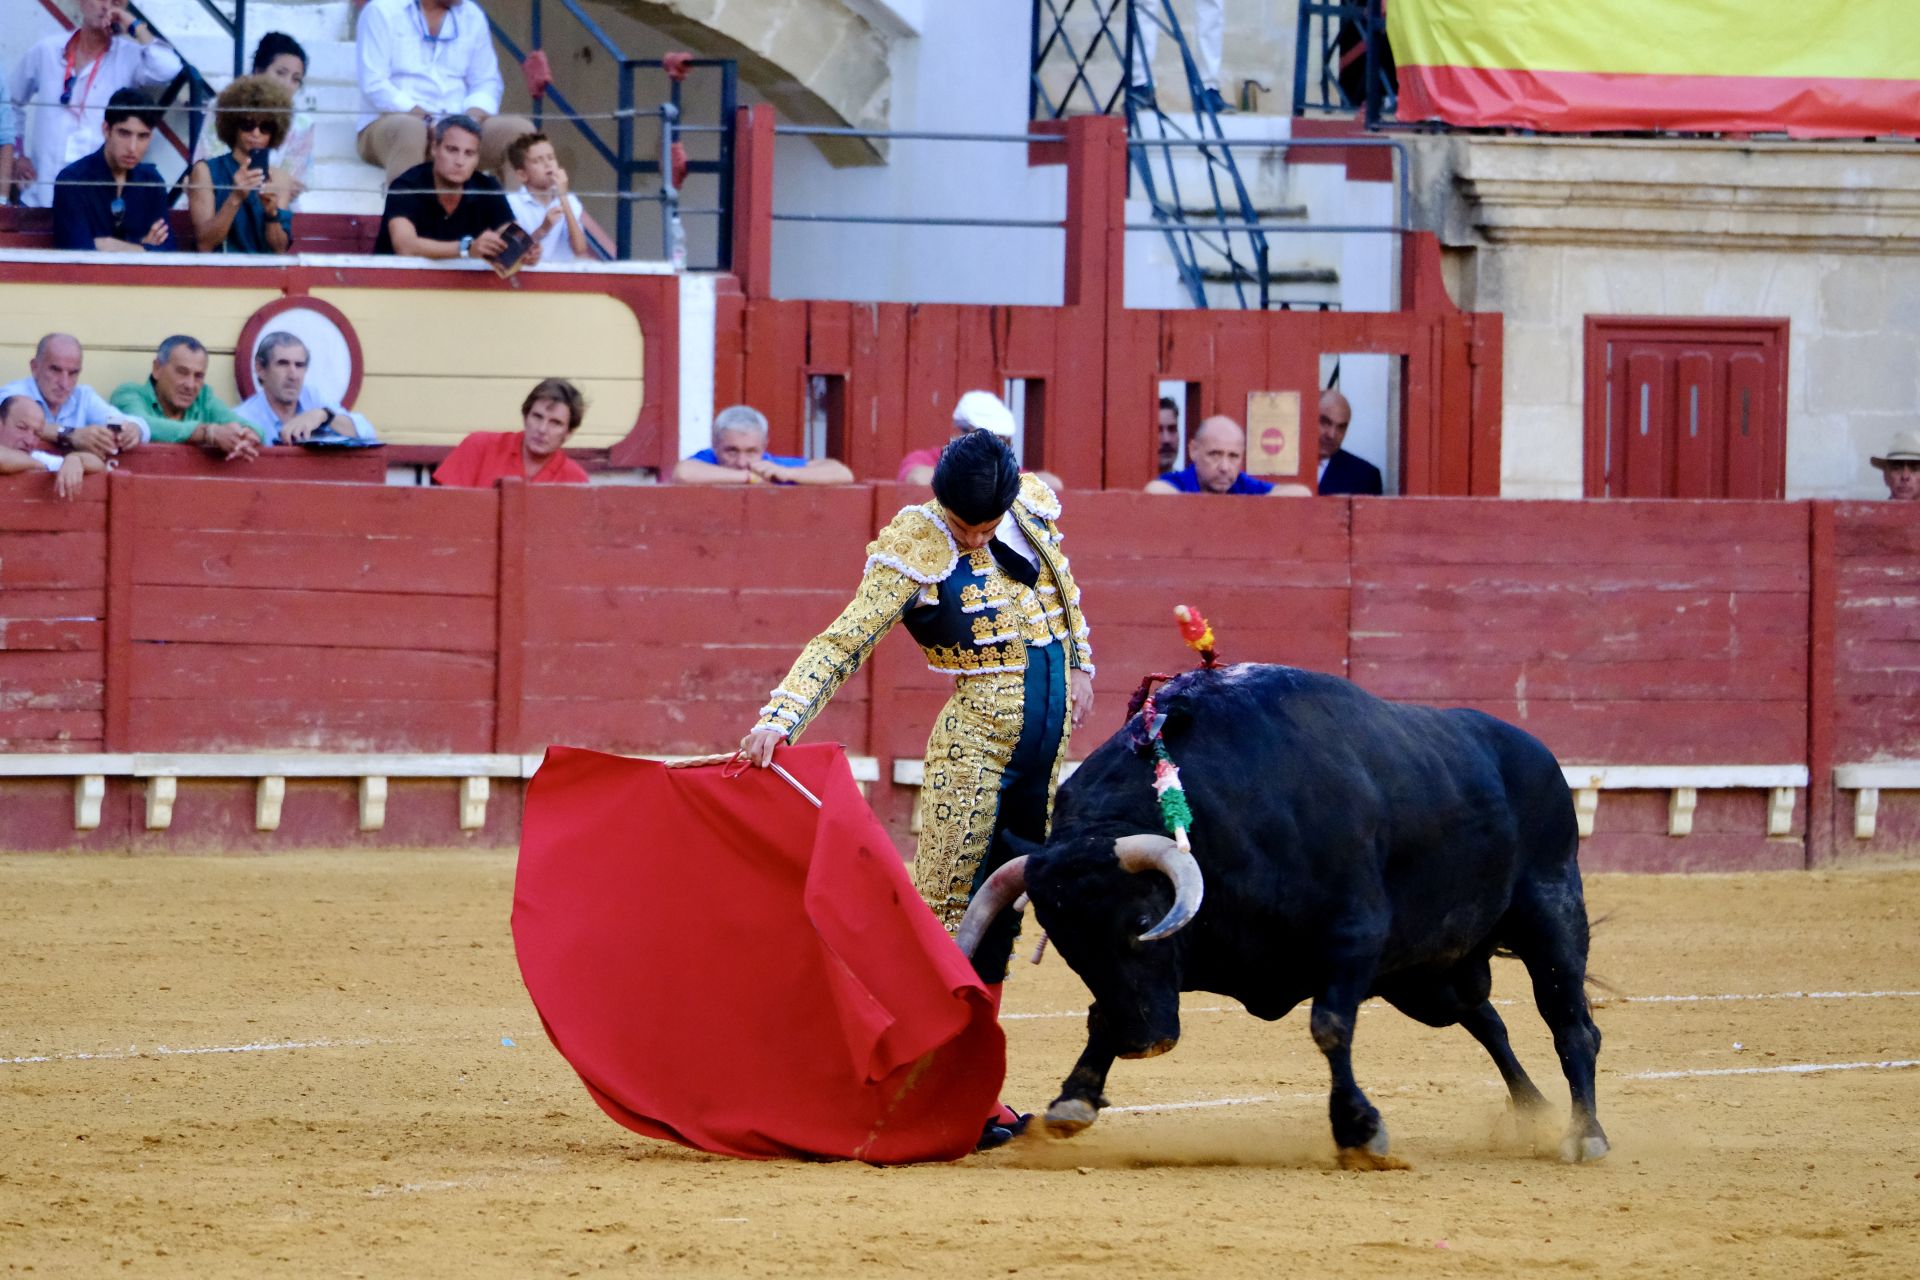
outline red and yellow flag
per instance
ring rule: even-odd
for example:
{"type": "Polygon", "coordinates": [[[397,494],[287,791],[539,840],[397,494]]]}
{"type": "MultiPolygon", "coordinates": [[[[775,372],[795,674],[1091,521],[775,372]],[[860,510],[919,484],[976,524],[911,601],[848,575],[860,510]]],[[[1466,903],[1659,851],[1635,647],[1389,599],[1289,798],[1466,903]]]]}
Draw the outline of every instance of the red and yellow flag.
{"type": "Polygon", "coordinates": [[[1387,7],[1389,36],[1399,75],[1401,120],[1437,119],[1462,127],[1517,127],[1556,132],[1645,131],[1783,132],[1803,136],[1920,135],[1920,0],[1393,0],[1387,7]]]}

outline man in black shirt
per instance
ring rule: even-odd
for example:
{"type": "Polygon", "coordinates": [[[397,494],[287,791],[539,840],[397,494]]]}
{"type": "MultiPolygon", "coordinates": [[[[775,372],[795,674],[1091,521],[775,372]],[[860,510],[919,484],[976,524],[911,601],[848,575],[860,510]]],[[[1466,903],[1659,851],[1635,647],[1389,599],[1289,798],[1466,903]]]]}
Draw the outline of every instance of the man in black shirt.
{"type": "MultiPolygon", "coordinates": [[[[429,161],[400,173],[390,185],[374,253],[440,259],[471,258],[490,261],[506,247],[500,231],[515,220],[498,180],[476,172],[480,149],[480,127],[468,116],[456,115],[442,118],[434,128],[429,161]]],[[[521,264],[531,265],[539,260],[538,243],[528,248],[521,264]]]]}

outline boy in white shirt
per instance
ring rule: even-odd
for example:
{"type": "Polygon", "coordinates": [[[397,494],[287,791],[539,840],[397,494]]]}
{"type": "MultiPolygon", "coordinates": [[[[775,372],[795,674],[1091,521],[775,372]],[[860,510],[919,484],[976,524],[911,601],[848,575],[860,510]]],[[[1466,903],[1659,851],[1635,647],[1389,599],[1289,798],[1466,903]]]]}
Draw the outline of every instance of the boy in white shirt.
{"type": "Polygon", "coordinates": [[[517,137],[507,150],[507,162],[523,186],[506,194],[518,224],[541,244],[541,261],[549,263],[591,259],[592,255],[581,221],[582,203],[568,191],[568,176],[559,164],[553,143],[544,133],[534,132],[517,137]]]}

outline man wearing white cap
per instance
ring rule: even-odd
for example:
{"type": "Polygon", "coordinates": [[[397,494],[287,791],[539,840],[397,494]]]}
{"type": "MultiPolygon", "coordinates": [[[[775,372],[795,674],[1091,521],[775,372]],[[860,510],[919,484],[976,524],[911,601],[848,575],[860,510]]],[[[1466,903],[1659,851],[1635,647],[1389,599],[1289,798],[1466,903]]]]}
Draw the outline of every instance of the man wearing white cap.
{"type": "MultiPolygon", "coordinates": [[[[999,397],[988,391],[975,390],[964,393],[957,401],[953,415],[951,439],[971,430],[984,429],[1012,443],[1016,428],[1011,413],[999,397]]],[[[903,457],[896,478],[900,483],[929,484],[942,448],[928,448],[912,451],[903,457]]]]}
{"type": "MultiPolygon", "coordinates": [[[[972,430],[986,430],[1011,444],[1016,433],[1016,424],[1009,409],[999,397],[990,391],[972,390],[963,394],[956,404],[952,421],[952,439],[972,430]]],[[[938,447],[913,451],[903,457],[896,478],[901,483],[928,484],[941,451],[938,447]]],[[[1060,479],[1047,471],[1034,471],[1035,475],[1057,492],[1064,487],[1060,479]]]]}
{"type": "Polygon", "coordinates": [[[1881,472],[1887,487],[1889,500],[1920,500],[1920,431],[1905,431],[1897,434],[1885,455],[1871,457],[1871,464],[1881,472]]]}

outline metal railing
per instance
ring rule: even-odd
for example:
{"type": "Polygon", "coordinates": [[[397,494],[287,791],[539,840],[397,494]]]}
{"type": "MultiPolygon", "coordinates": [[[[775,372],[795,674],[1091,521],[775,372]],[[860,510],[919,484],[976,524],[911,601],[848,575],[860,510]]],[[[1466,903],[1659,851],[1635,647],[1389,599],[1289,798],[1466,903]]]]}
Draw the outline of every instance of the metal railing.
{"type": "Polygon", "coordinates": [[[1124,112],[1130,141],[1129,159],[1137,186],[1151,207],[1154,227],[1163,232],[1185,290],[1195,307],[1209,307],[1208,283],[1226,283],[1239,307],[1265,309],[1272,300],[1266,229],[1253,203],[1170,0],[1084,0],[1035,0],[1031,40],[1030,117],[1051,121],[1075,114],[1124,112]],[[1190,110],[1172,113],[1163,105],[1143,43],[1148,25],[1178,48],[1190,110]],[[1200,190],[1190,190],[1173,158],[1175,148],[1195,148],[1201,161],[1200,190]]]}
{"type": "MultiPolygon", "coordinates": [[[[156,102],[163,110],[175,107],[184,91],[187,129],[183,156],[190,170],[205,125],[209,106],[217,94],[196,66],[181,54],[162,28],[152,21],[137,5],[129,3],[128,12],[151,29],[156,38],[167,43],[181,59],[182,70],[158,95],[156,102]]],[[[246,71],[246,52],[244,47],[246,0],[234,0],[234,15],[230,18],[208,0],[200,0],[201,5],[232,40],[232,65],[235,78],[246,71]]],[[[176,199],[185,181],[185,171],[171,193],[171,199],[176,199]]]]}
{"type": "Polygon", "coordinates": [[[1397,105],[1397,76],[1387,37],[1383,0],[1299,0],[1292,112],[1297,116],[1319,111],[1350,115],[1360,111],[1369,130],[1394,116],[1397,105]]]}
{"type": "MultiPolygon", "coordinates": [[[[733,198],[733,119],[738,92],[736,63],[729,59],[678,58],[670,60],[631,58],[575,0],[556,1],[613,60],[618,107],[611,117],[578,112],[557,85],[550,82],[534,103],[534,120],[540,125],[549,101],[614,173],[615,257],[625,260],[634,256],[634,207],[642,203],[658,203],[661,211],[661,256],[677,263],[684,259],[684,216],[715,217],[715,262],[700,265],[726,271],[731,265],[733,198]],[[673,143],[692,134],[716,138],[714,154],[687,160],[686,173],[713,176],[719,189],[713,207],[683,208],[674,176],[673,143]],[[718,120],[711,125],[683,124],[683,77],[693,72],[710,73],[717,78],[718,120]],[[638,107],[637,75],[650,71],[665,77],[667,88],[662,103],[644,110],[638,107]],[[638,129],[658,128],[660,143],[659,158],[637,157],[638,129]],[[591,121],[611,118],[614,136],[609,140],[591,121]],[[636,190],[638,179],[657,179],[656,191],[636,190]]],[[[501,45],[523,66],[531,53],[543,50],[544,0],[532,0],[526,51],[491,15],[488,22],[501,45]]]]}

